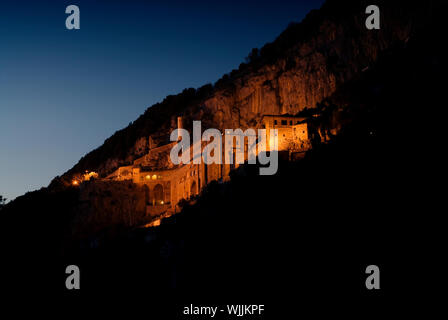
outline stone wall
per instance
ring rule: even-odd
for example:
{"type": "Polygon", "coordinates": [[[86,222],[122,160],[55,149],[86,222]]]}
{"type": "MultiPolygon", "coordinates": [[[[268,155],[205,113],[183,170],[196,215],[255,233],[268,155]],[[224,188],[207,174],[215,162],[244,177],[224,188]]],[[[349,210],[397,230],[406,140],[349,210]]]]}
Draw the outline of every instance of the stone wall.
{"type": "Polygon", "coordinates": [[[150,218],[146,215],[145,189],[143,186],[135,184],[130,181],[89,181],[83,183],[79,188],[79,202],[78,206],[74,208],[74,218],[72,222],[72,231],[74,236],[83,237],[81,236],[96,233],[104,229],[112,226],[121,227],[137,226],[149,221],[150,218]]]}

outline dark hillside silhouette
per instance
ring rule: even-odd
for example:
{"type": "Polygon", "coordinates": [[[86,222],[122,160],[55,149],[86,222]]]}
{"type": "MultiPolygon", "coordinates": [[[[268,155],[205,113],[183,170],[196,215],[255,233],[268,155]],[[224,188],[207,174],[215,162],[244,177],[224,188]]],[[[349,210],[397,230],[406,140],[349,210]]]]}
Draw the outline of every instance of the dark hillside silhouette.
{"type": "MultiPolygon", "coordinates": [[[[245,166],[233,174],[231,182],[224,184],[212,183],[194,205],[186,205],[182,212],[166,220],[158,228],[114,230],[115,237],[63,246],[68,235],[69,207],[76,204],[76,189],[30,193],[6,206],[2,235],[20,245],[13,250],[16,258],[5,262],[6,266],[15,267],[18,261],[25,267],[39,260],[40,281],[51,291],[64,291],[62,267],[73,262],[83,267],[83,294],[89,297],[113,295],[125,292],[128,297],[161,300],[165,297],[173,297],[170,302],[180,301],[186,303],[195,298],[226,302],[230,291],[233,299],[261,299],[271,304],[280,301],[283,307],[301,297],[302,301],[325,294],[339,301],[365,301],[369,296],[364,289],[362,269],[373,262],[385,271],[385,287],[378,298],[395,298],[406,292],[410,294],[425,284],[418,281],[408,282],[411,271],[402,264],[412,260],[414,269],[426,270],[425,263],[431,261],[435,246],[422,248],[420,227],[436,219],[427,202],[422,185],[429,185],[421,169],[429,162],[422,148],[436,132],[427,120],[444,99],[443,80],[446,69],[446,62],[441,45],[437,40],[441,33],[436,18],[430,33],[423,33],[406,45],[393,48],[380,57],[377,65],[344,86],[322,104],[321,108],[331,110],[343,107],[337,116],[345,128],[329,144],[317,146],[300,162],[281,162],[277,176],[259,177],[257,167],[245,166]],[[288,294],[284,287],[295,288],[295,295],[288,294]],[[414,256],[422,256],[424,260],[414,261],[414,256]]],[[[434,243],[434,235],[424,237],[427,242],[434,243]]],[[[16,282],[15,286],[19,291],[25,284],[16,282]]]]}
{"type": "MultiPolygon", "coordinates": [[[[211,183],[195,203],[185,203],[182,212],[162,221],[160,227],[143,229],[117,225],[98,236],[73,242],[70,226],[72,209],[78,205],[78,188],[67,188],[56,178],[53,187],[24,195],[2,209],[1,240],[6,245],[3,262],[5,283],[1,284],[17,293],[36,291],[43,297],[43,288],[57,299],[65,299],[82,308],[87,301],[107,300],[110,308],[130,304],[130,310],[141,309],[148,314],[163,312],[159,318],[179,318],[179,306],[194,303],[263,303],[276,312],[268,318],[281,319],[305,310],[332,315],[346,308],[362,308],[363,313],[382,308],[384,301],[396,302],[433,293],[431,285],[439,285],[442,274],[439,259],[443,254],[439,219],[442,212],[437,204],[442,189],[433,182],[442,172],[437,160],[445,145],[442,132],[446,126],[440,110],[446,99],[445,80],[447,69],[444,29],[444,10],[439,10],[424,29],[418,30],[408,42],[395,45],[385,50],[369,68],[341,86],[317,106],[316,126],[330,126],[334,120],[342,125],[341,132],[326,144],[318,144],[301,160],[293,162],[280,161],[278,175],[259,176],[257,166],[244,166],[235,171],[229,183],[211,183]],[[64,268],[70,264],[80,265],[82,272],[81,292],[66,292],[64,268]],[[382,289],[376,292],[365,290],[365,266],[377,264],[382,272],[382,289]]],[[[180,111],[184,106],[211,93],[213,87],[207,86],[200,90],[189,89],[180,95],[167,97],[164,102],[151,108],[130,127],[121,131],[79,163],[78,167],[102,161],[105,153],[120,152],[144,130],[155,130],[154,124],[174,110],[180,111]]],[[[252,54],[248,65],[256,63],[262,54],[252,54]]]]}

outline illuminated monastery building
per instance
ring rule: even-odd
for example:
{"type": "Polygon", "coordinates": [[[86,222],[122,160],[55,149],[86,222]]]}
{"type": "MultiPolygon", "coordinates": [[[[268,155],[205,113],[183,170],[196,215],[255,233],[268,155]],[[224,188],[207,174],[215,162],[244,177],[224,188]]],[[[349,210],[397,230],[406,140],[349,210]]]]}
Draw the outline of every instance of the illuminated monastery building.
{"type": "MultiPolygon", "coordinates": [[[[194,163],[174,165],[170,159],[171,149],[179,142],[172,142],[165,145],[150,148],[147,154],[133,161],[132,165],[120,167],[106,178],[107,180],[122,181],[132,181],[137,184],[146,185],[146,194],[147,214],[152,216],[169,215],[179,210],[178,204],[182,199],[189,200],[199,194],[204,187],[212,181],[228,181],[230,171],[238,167],[235,156],[240,147],[240,141],[233,136],[234,141],[233,148],[233,158],[231,164],[204,164],[203,160],[199,165],[194,163]]],[[[278,152],[303,152],[310,148],[308,132],[308,126],[305,119],[288,115],[264,115],[259,128],[266,129],[267,138],[266,143],[266,150],[273,150],[273,141],[269,139],[271,129],[278,129],[278,152]]],[[[244,161],[248,158],[248,138],[242,137],[244,142],[244,161]]],[[[229,137],[223,134],[222,149],[222,159],[225,159],[225,140],[229,137]]],[[[201,152],[208,142],[200,142],[200,148],[201,152]]],[[[182,119],[178,117],[178,127],[182,128],[182,119]]],[[[193,158],[193,151],[190,158],[193,158]]]]}

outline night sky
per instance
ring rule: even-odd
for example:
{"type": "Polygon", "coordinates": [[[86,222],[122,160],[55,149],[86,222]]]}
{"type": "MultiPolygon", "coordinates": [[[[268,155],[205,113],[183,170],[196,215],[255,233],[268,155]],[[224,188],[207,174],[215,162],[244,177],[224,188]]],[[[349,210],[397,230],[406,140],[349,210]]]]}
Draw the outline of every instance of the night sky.
{"type": "Polygon", "coordinates": [[[199,87],[207,83],[212,83],[239,65],[254,47],[260,47],[273,40],[293,21],[299,22],[311,9],[321,7],[323,0],[270,1],[239,1],[205,2],[183,1],[174,2],[132,1],[62,1],[38,1],[1,0],[0,5],[0,194],[11,200],[20,195],[47,185],[55,177],[70,169],[82,156],[102,144],[106,138],[133,121],[151,105],[162,100],[166,95],[179,93],[186,87],[199,87]],[[70,3],[80,7],[81,30],[67,30],[65,9],[70,3]]]}

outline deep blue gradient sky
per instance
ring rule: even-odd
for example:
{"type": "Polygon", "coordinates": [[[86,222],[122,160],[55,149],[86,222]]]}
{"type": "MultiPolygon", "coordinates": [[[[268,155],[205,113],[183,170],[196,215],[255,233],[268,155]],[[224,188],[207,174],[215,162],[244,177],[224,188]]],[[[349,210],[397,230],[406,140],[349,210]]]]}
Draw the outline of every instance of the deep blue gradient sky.
{"type": "Polygon", "coordinates": [[[102,144],[105,139],[137,118],[147,107],[162,100],[166,95],[180,93],[185,87],[198,87],[217,80],[224,74],[238,67],[251,50],[273,40],[293,21],[300,21],[311,9],[320,7],[324,0],[269,1],[205,1],[201,2],[185,1],[172,2],[72,0],[34,1],[2,0],[0,4],[0,194],[10,199],[49,184],[52,179],[70,168],[85,154],[102,144]],[[65,26],[65,7],[71,4],[79,5],[81,15],[81,30],[67,30],[65,26]]]}

